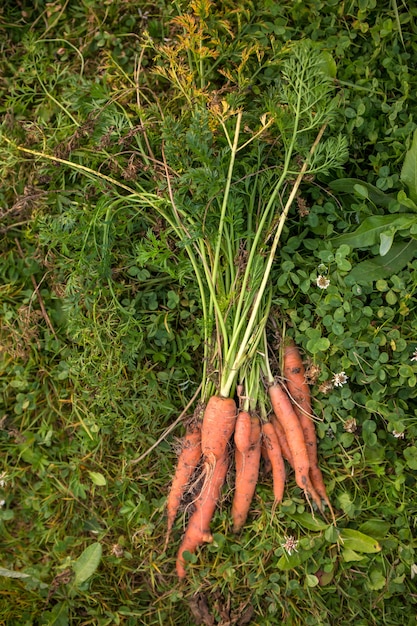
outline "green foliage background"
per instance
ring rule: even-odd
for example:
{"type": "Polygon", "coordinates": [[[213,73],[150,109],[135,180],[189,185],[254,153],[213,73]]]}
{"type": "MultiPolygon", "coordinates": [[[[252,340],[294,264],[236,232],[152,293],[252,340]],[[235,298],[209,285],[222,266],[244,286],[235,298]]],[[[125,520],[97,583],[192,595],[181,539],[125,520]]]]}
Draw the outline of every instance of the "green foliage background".
{"type": "MultiPolygon", "coordinates": [[[[209,26],[220,35],[212,45],[230,65],[231,76],[221,76],[214,67],[208,78],[220,89],[231,79],[258,98],[274,86],[277,67],[266,62],[287,41],[308,37],[329,54],[329,66],[337,64],[336,85],[341,95],[340,128],[349,141],[349,157],[343,171],[305,183],[302,190],[309,212],[302,220],[294,211],[286,227],[273,303],[278,321],[284,319],[306,356],[321,369],[314,391],[321,464],[338,517],[338,529],[312,518],[303,498],[292,485],[280,510],[272,514],[271,480],[263,476],[249,522],[240,537],[230,535],[230,487],[214,520],[215,541],[197,556],[188,583],[179,586],[173,567],[182,527],[179,519],[172,545],[164,553],[164,502],[175,462],[176,440],[171,434],[139,463],[132,463],[156,442],[197,391],[202,355],[198,293],[186,255],[151,208],[126,199],[125,187],[162,197],[166,190],[150,156],[143,127],[158,158],[160,112],[180,125],[187,112],[187,99],[175,98],[167,80],[151,71],[156,61],[148,37],[158,44],[173,41],[172,17],[190,12],[188,3],[76,0],[64,3],[21,0],[1,7],[0,111],[2,116],[0,209],[1,405],[0,534],[0,623],[13,625],[226,623],[283,624],[415,624],[416,616],[415,582],[417,445],[415,340],[417,324],[414,297],[417,281],[415,222],[397,220],[404,213],[416,215],[412,188],[401,179],[401,170],[417,124],[415,61],[417,53],[416,9],[401,3],[377,1],[216,3],[209,26]],[[101,172],[105,180],[17,150],[18,145],[101,172]],[[338,531],[361,531],[382,548],[374,551],[356,537],[348,542],[338,531]],[[324,394],[322,385],[343,370],[349,383],[324,394]],[[299,539],[298,552],[287,558],[282,547],[288,535],[299,539]],[[373,234],[366,218],[388,218],[383,229],[373,234]],[[331,280],[328,290],[318,290],[314,282],[319,273],[331,280]],[[391,242],[390,256],[381,256],[381,231],[391,242]],[[241,72],[239,63],[251,45],[249,60],[241,72]],[[363,238],[355,231],[365,222],[363,238]]],[[[165,135],[167,155],[178,155],[173,121],[165,135]]]]}

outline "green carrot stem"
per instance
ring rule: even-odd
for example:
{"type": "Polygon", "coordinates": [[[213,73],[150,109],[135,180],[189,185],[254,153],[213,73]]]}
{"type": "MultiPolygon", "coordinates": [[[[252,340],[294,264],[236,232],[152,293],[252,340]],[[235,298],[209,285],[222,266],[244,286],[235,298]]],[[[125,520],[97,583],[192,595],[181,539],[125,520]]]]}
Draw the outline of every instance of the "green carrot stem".
{"type": "MultiPolygon", "coordinates": [[[[287,215],[298,190],[304,175],[308,167],[308,158],[304,163],[293,186],[289,197],[281,214],[274,237],[269,254],[263,277],[258,291],[255,298],[251,314],[249,318],[244,336],[240,343],[240,347],[230,368],[228,376],[221,388],[221,395],[227,394],[228,390],[235,379],[238,368],[247,349],[247,344],[250,339],[257,320],[258,314],[262,301],[274,260],[276,251],[287,215]]],[[[309,156],[311,158],[328,124],[324,124],[321,128],[315,140],[310,149],[309,156]]]]}
{"type": "Polygon", "coordinates": [[[245,388],[243,409],[248,412],[252,412],[256,410],[258,394],[260,375],[258,359],[256,357],[251,363],[250,369],[246,372],[245,379],[245,388]]]}
{"type": "Polygon", "coordinates": [[[206,243],[204,239],[199,239],[198,242],[199,255],[202,262],[207,285],[210,295],[210,301],[207,315],[208,315],[209,320],[213,314],[214,309],[215,320],[218,336],[219,346],[222,345],[225,352],[228,348],[228,334],[222,312],[216,292],[216,285],[215,285],[207,258],[206,243]]]}
{"type": "Polygon", "coordinates": [[[14,146],[19,151],[35,156],[68,166],[85,174],[91,178],[104,180],[118,187],[123,189],[131,194],[139,197],[142,196],[144,200],[148,201],[155,209],[156,207],[150,202],[151,198],[154,200],[158,198],[153,194],[148,193],[142,187],[140,194],[134,189],[113,178],[86,166],[41,152],[23,147],[15,144],[3,135],[3,139],[8,143],[14,146]]]}
{"type": "Polygon", "coordinates": [[[265,377],[268,384],[273,384],[274,380],[270,365],[268,351],[268,346],[265,328],[264,330],[262,341],[263,347],[263,354],[262,369],[265,377]]]}
{"type": "Polygon", "coordinates": [[[248,286],[254,262],[255,256],[259,251],[259,242],[264,230],[265,225],[277,196],[286,178],[292,154],[295,138],[293,137],[290,149],[286,151],[286,155],[283,168],[283,171],[270,196],[259,223],[251,247],[248,260],[246,267],[236,311],[234,327],[232,333],[232,339],[230,343],[231,349],[231,353],[226,356],[226,361],[232,357],[232,352],[235,348],[240,336],[240,332],[247,320],[241,315],[243,303],[247,297],[248,286]]]}
{"type": "Polygon", "coordinates": [[[242,112],[239,112],[237,116],[234,137],[231,152],[228,171],[225,188],[221,209],[216,244],[214,261],[212,275],[212,279],[214,286],[216,283],[219,265],[219,261],[222,242],[222,236],[224,227],[227,208],[234,166],[239,138],[240,128],[242,116],[242,112]]]}

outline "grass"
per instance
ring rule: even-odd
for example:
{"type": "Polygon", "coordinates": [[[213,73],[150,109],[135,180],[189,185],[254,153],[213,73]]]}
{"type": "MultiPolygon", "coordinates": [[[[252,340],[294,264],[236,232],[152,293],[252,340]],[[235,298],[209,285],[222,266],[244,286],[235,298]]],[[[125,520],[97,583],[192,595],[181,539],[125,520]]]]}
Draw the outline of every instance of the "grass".
{"type": "MultiPolygon", "coordinates": [[[[417,282],[414,224],[393,229],[393,256],[382,266],[378,242],[368,233],[360,246],[342,241],[370,216],[396,215],[416,212],[411,189],[401,181],[401,168],[417,122],[412,52],[415,39],[415,9],[391,2],[308,3],[240,3],[240,11],[205,4],[113,2],[92,2],[6,4],[0,11],[1,56],[1,236],[0,501],[0,622],[8,625],[125,624],[330,624],[339,623],[403,625],[415,623],[417,431],[415,341],[417,324],[413,300],[417,282]],[[277,326],[286,325],[309,361],[320,369],[313,390],[321,464],[337,516],[337,529],[313,516],[293,482],[280,509],[273,514],[270,478],[263,476],[248,521],[240,537],[230,534],[231,479],[213,523],[214,541],[194,557],[188,582],[179,586],[173,568],[184,519],[177,521],[172,545],[163,553],[165,499],[175,460],[180,425],[153,447],[198,391],[204,351],[200,298],[188,256],[158,212],[168,202],[160,138],[175,180],[190,173],[196,207],[208,200],[201,190],[208,180],[197,169],[206,137],[186,147],[177,141],[190,122],[190,105],[210,99],[210,107],[237,107],[249,92],[253,103],[276,88],[277,56],[288,41],[310,37],[337,64],[336,84],[340,98],[338,128],[347,138],[350,153],[342,171],[303,182],[298,214],[292,209],[283,232],[271,309],[277,326]],[[361,180],[350,193],[332,190],[332,178],[361,180]],[[369,261],[379,263],[378,276],[354,270],[369,261]],[[349,382],[332,389],[329,380],[344,371],[349,382]],[[386,199],[377,201],[363,185],[374,185],[386,199]],[[325,290],[315,285],[319,274],[331,282],[325,290]],[[297,542],[297,551],[287,552],[289,538],[297,542]],[[184,28],[193,29],[194,38],[184,37],[184,28]]],[[[262,183],[268,192],[271,182],[266,176],[262,183]]]]}

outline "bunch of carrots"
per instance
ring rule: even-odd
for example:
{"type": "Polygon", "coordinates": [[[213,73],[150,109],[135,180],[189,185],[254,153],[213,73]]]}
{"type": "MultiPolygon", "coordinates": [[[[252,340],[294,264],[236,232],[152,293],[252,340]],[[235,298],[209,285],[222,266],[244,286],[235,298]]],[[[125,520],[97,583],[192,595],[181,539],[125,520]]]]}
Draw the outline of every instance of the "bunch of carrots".
{"type": "MultiPolygon", "coordinates": [[[[200,405],[204,407],[202,418],[196,417],[188,426],[168,500],[168,538],[181,503],[190,483],[197,492],[177,559],[177,572],[180,579],[186,576],[184,552],[194,553],[198,546],[211,541],[210,523],[229,469],[231,442],[233,436],[236,483],[232,512],[234,531],[239,531],[245,523],[256,486],[262,453],[272,469],[275,503],[282,501],[285,482],[285,460],[294,470],[296,483],[314,505],[322,512],[323,502],[331,508],[317,460],[317,446],[309,391],[300,354],[294,344],[285,342],[281,382],[276,382],[269,365],[266,329],[276,292],[277,257],[287,218],[305,177],[314,177],[342,164],[347,154],[345,138],[331,132],[338,106],[332,72],[327,59],[313,42],[299,41],[285,46],[274,60],[279,74],[274,89],[256,99],[242,96],[223,100],[221,108],[209,106],[214,96],[206,82],[194,98],[188,100],[175,126],[176,142],[185,148],[179,154],[162,150],[161,159],[165,171],[167,198],[158,205],[159,213],[188,256],[200,298],[203,357],[200,405]]],[[[182,43],[160,49],[161,67],[183,53],[182,43]]],[[[172,124],[168,118],[162,121],[168,134],[172,124]]]]}
{"type": "Polygon", "coordinates": [[[231,512],[234,532],[239,532],[246,521],[257,484],[262,455],[271,469],[273,481],[274,507],[282,501],[286,480],[285,460],[294,471],[296,483],[308,499],[313,501],[322,513],[324,501],[335,519],[318,462],[316,433],[313,420],[309,387],[306,381],[304,367],[299,350],[291,340],[285,344],[282,382],[271,381],[266,385],[272,411],[268,417],[260,418],[255,412],[239,409],[234,399],[212,396],[205,407],[202,421],[194,420],[190,423],[184,436],[176,470],[167,502],[167,543],[184,495],[199,472],[202,483],[200,491],[193,503],[193,508],[177,555],[176,570],[180,580],[186,577],[184,551],[194,553],[199,546],[212,541],[210,526],[228,471],[232,454],[232,438],[234,443],[235,485],[231,512]]]}

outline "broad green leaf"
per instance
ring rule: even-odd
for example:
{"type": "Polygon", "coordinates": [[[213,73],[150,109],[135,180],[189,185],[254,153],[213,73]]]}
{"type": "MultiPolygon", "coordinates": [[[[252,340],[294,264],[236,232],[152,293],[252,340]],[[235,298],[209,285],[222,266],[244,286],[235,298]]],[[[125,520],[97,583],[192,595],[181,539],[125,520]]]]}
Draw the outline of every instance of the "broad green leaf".
{"type": "Polygon", "coordinates": [[[355,184],[354,187],[354,191],[356,195],[360,197],[365,199],[369,197],[369,192],[367,187],[361,184],[355,184]]]}
{"type": "Polygon", "coordinates": [[[175,292],[171,290],[168,293],[167,305],[169,309],[173,309],[177,307],[180,300],[180,299],[179,295],[175,292]]]}
{"type": "Polygon", "coordinates": [[[26,578],[30,578],[30,575],[22,572],[7,569],[7,568],[0,567],[0,576],[2,576],[10,578],[19,578],[21,579],[26,578]]]}
{"type": "Polygon", "coordinates": [[[88,471],[91,480],[95,485],[100,486],[104,486],[108,483],[104,475],[98,472],[88,471]]]}
{"type": "Polygon", "coordinates": [[[374,569],[369,573],[368,586],[371,590],[378,590],[384,588],[386,583],[386,579],[381,570],[377,569],[374,569]]]}
{"type": "Polygon", "coordinates": [[[62,602],[58,602],[51,610],[44,613],[42,615],[43,620],[48,620],[46,621],[42,621],[42,624],[48,624],[48,626],[69,626],[69,621],[68,616],[69,604],[67,600],[62,602]]]}
{"type": "Polygon", "coordinates": [[[414,201],[417,201],[417,129],[415,129],[413,137],[413,141],[411,147],[407,152],[405,157],[400,176],[402,182],[407,185],[410,198],[414,201]]]}
{"type": "Polygon", "coordinates": [[[384,256],[388,253],[392,246],[394,238],[395,232],[393,229],[380,233],[380,245],[379,252],[381,256],[384,256]]]}
{"type": "Polygon", "coordinates": [[[332,78],[336,78],[337,68],[333,55],[326,51],[321,51],[322,67],[323,72],[332,78]]]}
{"type": "Polygon", "coordinates": [[[336,262],[337,260],[337,258],[345,257],[350,254],[351,250],[350,247],[344,244],[338,248],[338,249],[335,256],[336,262]]]}
{"type": "Polygon", "coordinates": [[[299,513],[299,514],[295,513],[287,516],[301,525],[302,527],[312,531],[322,531],[327,529],[329,525],[327,524],[317,517],[314,516],[307,512],[299,513]]]}
{"type": "Polygon", "coordinates": [[[315,587],[319,584],[319,580],[318,577],[313,574],[307,574],[306,577],[306,583],[308,587],[315,587]]]}
{"type": "Polygon", "coordinates": [[[333,191],[351,194],[353,196],[355,191],[357,195],[362,198],[369,198],[376,206],[387,207],[396,197],[387,194],[371,184],[354,178],[345,178],[332,181],[329,186],[333,191]]]}
{"type": "Polygon", "coordinates": [[[337,528],[333,525],[329,525],[326,530],[324,534],[324,536],[327,542],[331,543],[335,543],[338,541],[339,537],[339,532],[337,528]]]}
{"type": "Polygon", "coordinates": [[[375,216],[370,216],[365,219],[355,231],[337,236],[332,240],[333,246],[338,246],[345,244],[353,248],[367,248],[379,242],[381,233],[392,231],[394,235],[395,232],[408,229],[417,222],[417,216],[414,214],[394,214],[375,216]]]}
{"type": "Polygon", "coordinates": [[[182,556],[186,562],[195,563],[197,562],[197,556],[193,553],[192,553],[187,550],[185,551],[184,551],[182,556]]]}
{"type": "Polygon", "coordinates": [[[77,586],[88,580],[93,575],[100,563],[102,555],[102,546],[99,542],[92,544],[86,548],[72,566],[75,574],[74,584],[77,586]]]}
{"type": "Polygon", "coordinates": [[[338,497],[338,503],[340,507],[349,517],[355,517],[356,508],[354,503],[350,494],[346,492],[341,492],[338,497]]]}
{"type": "Polygon", "coordinates": [[[360,554],[356,552],[349,548],[347,548],[342,550],[342,556],[345,562],[350,562],[361,561],[367,558],[367,557],[362,554],[360,554]]]}
{"type": "Polygon", "coordinates": [[[390,529],[390,523],[379,519],[370,519],[360,525],[359,529],[362,533],[370,535],[377,539],[382,539],[386,537],[390,529]]]}
{"type": "Polygon", "coordinates": [[[319,586],[323,587],[331,583],[334,577],[335,569],[333,566],[329,571],[321,570],[315,573],[319,581],[319,586]]]}
{"type": "Polygon", "coordinates": [[[294,552],[290,555],[286,554],[286,553],[281,556],[277,563],[277,567],[281,570],[286,571],[293,569],[301,564],[309,558],[313,554],[313,550],[294,552]]]}
{"type": "Polygon", "coordinates": [[[362,425],[362,433],[363,439],[365,444],[369,446],[375,446],[377,443],[377,437],[375,433],[376,425],[374,421],[370,420],[365,420],[362,425]]]}
{"type": "Polygon", "coordinates": [[[212,544],[215,548],[222,547],[226,544],[227,540],[226,536],[224,534],[218,533],[213,533],[213,542],[212,544]]]}
{"type": "Polygon", "coordinates": [[[404,456],[406,460],[407,464],[410,469],[417,470],[417,447],[415,446],[408,446],[404,451],[404,456]]]}
{"type": "Polygon", "coordinates": [[[416,202],[415,202],[408,197],[404,190],[400,190],[397,195],[397,201],[402,205],[410,209],[417,210],[417,206],[416,202]]]}
{"type": "Polygon", "coordinates": [[[340,531],[340,538],[344,549],[349,549],[359,553],[368,553],[370,554],[380,552],[381,547],[376,539],[357,530],[345,528],[340,531]]]}
{"type": "Polygon", "coordinates": [[[310,339],[307,343],[307,350],[313,354],[316,354],[321,351],[326,351],[330,346],[330,342],[327,338],[321,337],[317,337],[319,338],[314,338],[310,339]]]}
{"type": "Polygon", "coordinates": [[[349,284],[359,283],[360,284],[369,284],[374,281],[386,278],[396,274],[404,268],[414,257],[417,253],[417,242],[411,240],[405,243],[401,242],[393,245],[388,253],[382,257],[380,256],[370,260],[363,261],[355,266],[353,268],[345,280],[349,284]]]}

